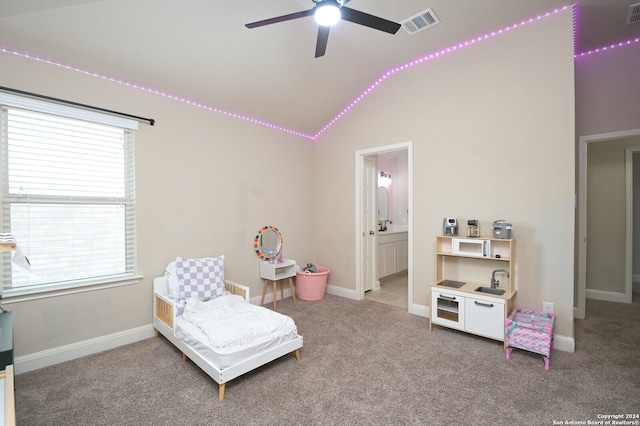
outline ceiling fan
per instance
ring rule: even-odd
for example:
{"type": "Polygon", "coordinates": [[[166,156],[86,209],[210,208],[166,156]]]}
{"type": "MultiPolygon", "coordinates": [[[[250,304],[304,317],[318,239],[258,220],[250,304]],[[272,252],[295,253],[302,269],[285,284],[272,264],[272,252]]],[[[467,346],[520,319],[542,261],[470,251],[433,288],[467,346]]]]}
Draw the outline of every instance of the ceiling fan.
{"type": "Polygon", "coordinates": [[[301,18],[313,15],[319,24],[315,55],[316,58],[325,55],[330,27],[336,24],[340,19],[389,33],[394,34],[398,31],[401,25],[397,23],[343,6],[351,0],[312,0],[316,5],[311,9],[255,22],[246,24],[246,28],[254,28],[272,24],[301,18]]]}

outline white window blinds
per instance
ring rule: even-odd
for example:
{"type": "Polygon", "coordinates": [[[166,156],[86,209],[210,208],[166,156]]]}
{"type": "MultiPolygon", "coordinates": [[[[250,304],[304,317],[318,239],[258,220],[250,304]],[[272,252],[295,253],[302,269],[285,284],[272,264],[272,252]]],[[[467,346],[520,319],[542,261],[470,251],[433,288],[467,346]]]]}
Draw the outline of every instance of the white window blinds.
{"type": "Polygon", "coordinates": [[[18,293],[22,290],[35,291],[64,286],[74,287],[133,276],[135,272],[135,176],[133,132],[122,127],[4,105],[0,111],[3,173],[2,178],[2,232],[12,232],[20,249],[31,263],[31,274],[15,267],[9,256],[3,255],[1,273],[3,295],[18,293]]]}

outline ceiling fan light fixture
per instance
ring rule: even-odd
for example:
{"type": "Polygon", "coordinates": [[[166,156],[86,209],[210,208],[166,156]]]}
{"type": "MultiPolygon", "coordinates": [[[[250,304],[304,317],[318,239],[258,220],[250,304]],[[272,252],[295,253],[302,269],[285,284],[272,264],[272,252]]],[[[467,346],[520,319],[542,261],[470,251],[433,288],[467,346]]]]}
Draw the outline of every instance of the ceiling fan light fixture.
{"type": "Polygon", "coordinates": [[[337,1],[331,0],[326,0],[315,9],[314,16],[316,21],[319,25],[324,26],[332,26],[336,24],[341,19],[341,15],[340,8],[337,1]]]}

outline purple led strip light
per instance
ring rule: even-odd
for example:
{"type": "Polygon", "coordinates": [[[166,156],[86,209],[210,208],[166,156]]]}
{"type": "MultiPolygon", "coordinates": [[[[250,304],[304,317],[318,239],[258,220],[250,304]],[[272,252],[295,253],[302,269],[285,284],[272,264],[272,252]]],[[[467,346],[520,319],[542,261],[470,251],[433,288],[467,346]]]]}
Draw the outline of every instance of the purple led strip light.
{"type": "MultiPolygon", "coordinates": [[[[140,90],[193,106],[230,117],[243,120],[311,140],[315,140],[346,114],[351,109],[389,77],[399,72],[456,51],[474,44],[553,15],[573,7],[574,21],[574,44],[577,31],[576,18],[576,7],[567,5],[541,15],[484,35],[458,44],[427,55],[387,71],[357,97],[319,131],[315,135],[311,135],[262,120],[241,114],[227,111],[213,107],[194,101],[143,86],[75,67],[67,65],[54,61],[0,47],[0,52],[12,54],[85,74],[94,77],[140,90]]],[[[622,42],[605,47],[578,54],[574,54],[574,58],[585,56],[640,42],[640,37],[624,42],[622,42]]]]}
{"type": "Polygon", "coordinates": [[[312,139],[312,136],[275,124],[262,120],[237,113],[227,111],[220,109],[181,97],[143,86],[136,83],[129,82],[97,73],[36,56],[0,47],[0,52],[7,53],[41,62],[84,74],[93,77],[99,78],[104,80],[140,90],[193,106],[234,118],[240,119],[288,133],[310,139],[312,139]]]}
{"type": "Polygon", "coordinates": [[[618,47],[622,47],[630,45],[634,43],[640,43],[640,37],[634,39],[628,40],[624,42],[615,43],[611,45],[581,53],[574,55],[574,58],[577,58],[593,54],[607,51],[618,47]]]}

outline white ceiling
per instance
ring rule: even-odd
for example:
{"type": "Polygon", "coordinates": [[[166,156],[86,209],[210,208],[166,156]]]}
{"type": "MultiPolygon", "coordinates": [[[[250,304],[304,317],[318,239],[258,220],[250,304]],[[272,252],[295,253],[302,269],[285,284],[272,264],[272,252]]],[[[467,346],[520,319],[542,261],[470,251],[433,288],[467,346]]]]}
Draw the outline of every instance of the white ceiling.
{"type": "MultiPolygon", "coordinates": [[[[123,80],[230,112],[249,116],[312,135],[322,128],[351,101],[388,70],[436,51],[517,23],[568,4],[559,0],[351,0],[347,7],[399,22],[431,7],[441,23],[411,36],[402,29],[393,35],[343,21],[331,29],[326,56],[314,58],[317,29],[313,16],[248,30],[243,24],[312,8],[313,0],[185,0],[113,0],[93,1],[71,0],[0,0],[0,49],[25,53],[123,80]]],[[[640,0],[577,0],[577,53],[640,37],[640,24],[625,26],[628,7],[640,0]]]]}

